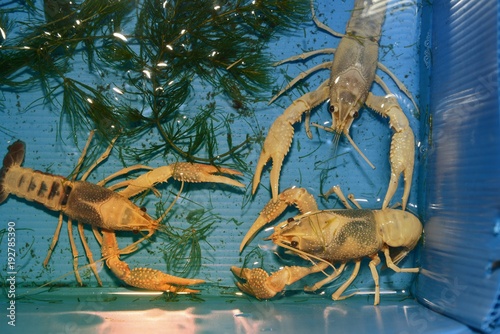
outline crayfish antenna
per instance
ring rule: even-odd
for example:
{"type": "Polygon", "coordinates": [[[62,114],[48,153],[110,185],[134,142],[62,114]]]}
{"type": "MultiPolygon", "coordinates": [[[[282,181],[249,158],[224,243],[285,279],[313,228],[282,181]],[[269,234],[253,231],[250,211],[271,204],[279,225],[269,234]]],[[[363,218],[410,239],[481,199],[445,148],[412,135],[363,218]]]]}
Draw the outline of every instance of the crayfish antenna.
{"type": "Polygon", "coordinates": [[[160,217],[156,220],[156,224],[159,225],[160,225],[161,222],[166,216],[170,211],[180,197],[181,194],[183,190],[184,185],[184,181],[181,181],[181,184],[180,189],[175,198],[169,206],[160,217]]]}
{"type": "MultiPolygon", "coordinates": [[[[336,155],[337,149],[339,144],[341,133],[336,131],[332,128],[321,125],[316,123],[312,123],[312,125],[316,127],[324,130],[330,132],[334,132],[334,138],[333,142],[334,148],[334,155],[336,155]]],[[[372,169],[376,168],[362,152],[358,147],[354,141],[353,141],[348,132],[344,132],[344,134],[348,140],[349,142],[353,147],[367,163],[372,169]]]]}
{"type": "Polygon", "coordinates": [[[344,133],[346,137],[350,143],[353,147],[367,163],[372,169],[374,169],[376,168],[362,152],[355,143],[352,139],[348,133],[344,133]]]}

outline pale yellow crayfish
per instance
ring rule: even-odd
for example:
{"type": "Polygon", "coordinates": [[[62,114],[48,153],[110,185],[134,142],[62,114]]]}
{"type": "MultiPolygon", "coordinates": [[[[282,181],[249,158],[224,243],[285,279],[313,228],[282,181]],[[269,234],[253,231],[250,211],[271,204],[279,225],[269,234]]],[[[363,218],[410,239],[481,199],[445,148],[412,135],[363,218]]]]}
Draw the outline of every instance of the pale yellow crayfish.
{"type": "Polygon", "coordinates": [[[303,113],[306,117],[305,125],[308,138],[312,137],[309,125],[309,118],[311,110],[329,99],[329,110],[332,116],[331,128],[313,123],[316,127],[335,133],[335,147],[339,142],[340,136],[344,135],[363,158],[374,168],[374,167],[357,147],[349,134],[349,130],[354,120],[358,117],[360,108],[365,105],[383,116],[389,118],[390,127],[394,130],[390,151],[391,175],[388,188],[381,209],[387,208],[398,187],[399,179],[403,173],[405,183],[402,198],[402,209],[406,208],[412,182],[415,150],[415,139],[408,120],[394,96],[380,77],[376,75],[377,68],[387,73],[404,93],[416,104],[412,96],[400,81],[382,64],[378,62],[379,43],[382,25],[385,19],[387,0],[356,0],[344,35],[337,33],[319,21],[315,16],[312,1],[311,5],[314,21],[319,28],[342,38],[337,48],[331,48],[309,52],[281,61],[275,65],[312,57],[319,54],[335,54],[334,60],[316,66],[298,76],[273,98],[270,103],[300,80],[319,70],[330,69],[330,78],[322,83],[316,90],[305,94],[294,101],[274,122],[270,128],[257,163],[253,181],[252,193],[256,192],[264,166],[272,159],[273,166],[270,175],[272,197],[276,202],[279,191],[279,178],[284,159],[290,148],[294,133],[293,125],[301,120],[303,113]],[[385,90],[386,96],[375,96],[370,91],[374,81],[385,90]]]}
{"type": "MultiPolygon", "coordinates": [[[[158,270],[147,268],[130,268],[126,263],[120,260],[120,255],[131,253],[136,250],[139,243],[148,238],[158,229],[168,210],[157,219],[153,219],[142,209],[133,203],[129,198],[153,187],[157,183],[167,181],[170,177],[182,182],[217,182],[239,187],[244,186],[239,181],[215,173],[225,173],[231,175],[242,175],[234,170],[207,165],[191,163],[176,163],[154,169],[140,165],[129,167],[112,175],[96,184],[85,181],[92,169],[107,158],[113,146],[114,140],[102,155],[78,181],[26,168],[21,166],[25,155],[25,143],[18,140],[8,147],[8,152],[3,161],[3,166],[0,171],[0,203],[7,199],[9,194],[42,204],[48,209],[61,212],[58,225],[44,263],[46,267],[57,241],[63,220],[63,214],[68,217],[68,230],[71,230],[72,220],[78,221],[80,236],[92,269],[100,286],[102,285],[91,253],[83,233],[83,224],[91,225],[97,240],[101,246],[102,257],[114,275],[130,286],[149,290],[193,293],[198,291],[183,287],[203,283],[205,280],[183,278],[169,275],[158,270]],[[114,231],[148,231],[147,235],[123,249],[119,249],[114,231]],[[151,170],[135,179],[123,181],[106,188],[102,186],[110,180],[136,170],[147,169],[151,170]],[[125,188],[118,192],[113,190],[125,188]]],[[[77,281],[82,284],[78,271],[77,258],[77,251],[71,238],[74,261],[73,265],[77,281]]],[[[76,175],[82,163],[92,139],[92,132],[79,160],[76,175]]]]}
{"type": "Polygon", "coordinates": [[[287,220],[274,227],[274,233],[268,238],[277,245],[313,263],[311,267],[287,266],[271,275],[261,268],[250,269],[233,266],[230,271],[243,283],[237,282],[237,286],[244,292],[260,299],[271,299],[286,287],[313,273],[323,272],[327,277],[311,286],[305,287],[304,291],[315,291],[341,275],[347,263],[354,260],[355,265],[351,275],[332,295],[332,300],[341,300],[351,296],[341,296],[356,277],[359,271],[362,258],[367,257],[371,259],[369,266],[375,285],[374,305],[378,305],[380,301],[379,277],[376,266],[381,263],[378,253],[383,251],[387,266],[396,272],[417,273],[419,268],[401,268],[397,265],[417,244],[423,232],[422,224],[417,217],[406,211],[386,208],[381,210],[352,209],[337,185],[333,190],[348,209],[326,210],[319,210],[313,197],[304,188],[289,188],[280,194],[277,201],[270,200],[242,241],[240,251],[262,227],[276,218],[290,205],[296,205],[302,214],[287,220]],[[325,272],[329,267],[333,268],[333,273],[329,275],[325,272]],[[335,267],[334,263],[340,263],[339,269],[335,267]]]}

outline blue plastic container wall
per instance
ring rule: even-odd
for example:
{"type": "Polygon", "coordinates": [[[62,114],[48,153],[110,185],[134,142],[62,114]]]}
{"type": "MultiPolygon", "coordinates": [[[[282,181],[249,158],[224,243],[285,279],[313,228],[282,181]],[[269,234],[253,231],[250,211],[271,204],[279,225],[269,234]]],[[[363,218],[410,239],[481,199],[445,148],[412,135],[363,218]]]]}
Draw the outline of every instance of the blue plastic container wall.
{"type": "Polygon", "coordinates": [[[422,269],[417,281],[416,295],[419,301],[433,309],[481,331],[492,331],[499,325],[500,269],[500,126],[499,93],[499,6],[497,1],[480,0],[476,1],[433,1],[431,94],[430,105],[432,120],[429,129],[429,142],[425,181],[426,194],[425,215],[425,243],[422,254],[422,269]]]}

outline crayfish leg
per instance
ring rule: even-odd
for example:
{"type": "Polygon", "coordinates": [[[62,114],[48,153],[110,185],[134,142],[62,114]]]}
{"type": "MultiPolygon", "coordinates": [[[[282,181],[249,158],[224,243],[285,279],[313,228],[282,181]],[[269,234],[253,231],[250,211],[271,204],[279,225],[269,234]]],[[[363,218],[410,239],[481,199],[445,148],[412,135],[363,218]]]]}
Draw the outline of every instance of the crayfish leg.
{"type": "Polygon", "coordinates": [[[374,305],[378,305],[380,301],[380,294],[379,275],[376,266],[381,262],[379,257],[377,253],[370,258],[373,259],[369,262],[369,266],[375,285],[375,294],[374,305]]]}
{"type": "Polygon", "coordinates": [[[73,259],[73,270],[75,274],[76,279],[80,286],[84,285],[83,284],[83,283],[78,270],[78,250],[77,250],[73,236],[72,225],[72,220],[68,219],[67,229],[68,233],[68,236],[72,253],[73,259]]]}
{"type": "Polygon", "coordinates": [[[102,282],[98,273],[96,263],[94,260],[92,252],[88,244],[87,239],[84,234],[83,224],[79,223],[78,224],[78,230],[80,238],[81,241],[85,251],[90,267],[94,274],[99,285],[100,286],[102,286],[102,282]]]}
{"type": "Polygon", "coordinates": [[[306,286],[303,291],[311,291],[309,292],[315,291],[319,289],[326,284],[327,284],[336,279],[343,271],[346,265],[346,263],[342,263],[338,269],[337,269],[332,265],[328,264],[325,268],[325,269],[329,266],[333,267],[334,268],[334,272],[333,273],[322,280],[317,282],[312,286],[306,286]]]}
{"type": "Polygon", "coordinates": [[[47,267],[49,261],[58,241],[64,218],[62,213],[60,213],[58,221],[58,224],[55,231],[54,232],[50,246],[45,259],[44,258],[43,267],[47,267]]]}
{"type": "Polygon", "coordinates": [[[342,296],[342,294],[350,285],[354,280],[358,274],[360,268],[361,260],[357,260],[356,262],[355,260],[355,266],[351,275],[348,280],[341,285],[332,295],[332,299],[336,301],[339,300],[343,300],[350,297],[354,295],[355,293],[346,296],[342,296]]]}

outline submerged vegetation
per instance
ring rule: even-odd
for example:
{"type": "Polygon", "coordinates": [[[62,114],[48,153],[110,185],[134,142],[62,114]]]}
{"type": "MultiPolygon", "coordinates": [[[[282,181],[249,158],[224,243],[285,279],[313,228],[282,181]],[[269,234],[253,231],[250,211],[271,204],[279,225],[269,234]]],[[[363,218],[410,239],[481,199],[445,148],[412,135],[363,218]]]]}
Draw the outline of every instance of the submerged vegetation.
{"type": "Polygon", "coordinates": [[[222,164],[231,159],[241,167],[240,151],[251,139],[236,143],[232,143],[230,114],[215,103],[214,96],[223,96],[238,113],[249,110],[249,105],[271,89],[270,75],[271,59],[265,51],[266,45],[277,33],[296,25],[307,17],[309,1],[297,0],[217,0],[170,0],[88,0],[72,2],[65,0],[44,0],[43,8],[35,7],[35,1],[24,2],[24,7],[15,2],[0,6],[0,89],[20,93],[36,88],[42,88],[44,98],[29,104],[48,106],[60,111],[60,127],[69,123],[75,139],[78,130],[94,128],[104,136],[120,134],[133,141],[153,131],[159,140],[146,147],[132,147],[125,150],[137,161],[159,154],[173,154],[180,160],[222,164]],[[21,12],[28,13],[26,21],[13,20],[21,12]],[[86,68],[74,68],[74,63],[83,60],[86,68]]]}
{"type": "Polygon", "coordinates": [[[204,243],[213,249],[213,247],[205,240],[214,227],[215,222],[221,219],[220,217],[203,208],[191,210],[185,218],[188,223],[180,227],[178,223],[167,222],[162,231],[168,240],[163,251],[167,266],[167,271],[176,275],[186,276],[190,275],[195,277],[200,271],[202,260],[202,243],[204,243]]]}
{"type": "MultiPolygon", "coordinates": [[[[267,44],[279,33],[296,26],[307,17],[310,2],[299,0],[53,0],[27,0],[0,4],[0,91],[26,97],[17,111],[44,109],[58,112],[59,130],[69,128],[75,142],[92,128],[108,140],[120,135],[115,147],[123,164],[129,166],[133,163],[145,164],[154,157],[163,156],[167,164],[177,160],[222,165],[243,171],[249,168],[244,160],[255,127],[249,125],[248,135],[233,136],[232,125],[236,117],[251,125],[255,122],[251,103],[266,99],[272,89],[271,71],[273,59],[266,51],[267,44]],[[23,94],[40,90],[40,95],[23,94]]],[[[203,249],[213,248],[206,238],[222,218],[203,207],[195,205],[193,209],[169,218],[155,238],[163,238],[166,246],[163,250],[168,272],[180,275],[197,275],[204,257],[203,249]]],[[[98,145],[88,154],[95,156],[104,145],[98,145]]],[[[12,131],[1,127],[2,132],[12,131]]]]}

